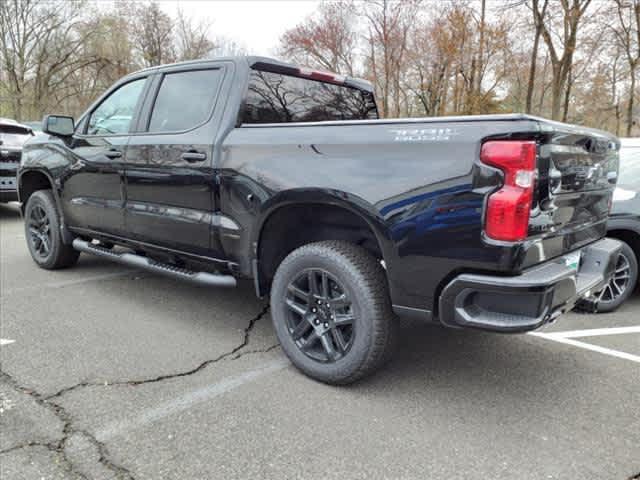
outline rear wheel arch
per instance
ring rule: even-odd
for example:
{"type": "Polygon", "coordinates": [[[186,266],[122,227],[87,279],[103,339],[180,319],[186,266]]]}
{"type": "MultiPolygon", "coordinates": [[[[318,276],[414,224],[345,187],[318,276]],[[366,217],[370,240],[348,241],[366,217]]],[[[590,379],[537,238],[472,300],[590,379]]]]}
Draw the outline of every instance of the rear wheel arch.
{"type": "Polygon", "coordinates": [[[635,254],[638,259],[640,259],[640,231],[619,227],[608,230],[607,236],[613,238],[623,241],[631,247],[635,254]]]}
{"type": "Polygon", "coordinates": [[[297,202],[281,205],[271,210],[260,225],[255,243],[255,253],[256,261],[254,272],[257,291],[262,296],[269,291],[271,282],[279,265],[290,252],[306,244],[329,240],[340,240],[349,242],[362,247],[381,260],[385,259],[383,235],[373,220],[366,214],[351,206],[319,202],[297,202]]]}

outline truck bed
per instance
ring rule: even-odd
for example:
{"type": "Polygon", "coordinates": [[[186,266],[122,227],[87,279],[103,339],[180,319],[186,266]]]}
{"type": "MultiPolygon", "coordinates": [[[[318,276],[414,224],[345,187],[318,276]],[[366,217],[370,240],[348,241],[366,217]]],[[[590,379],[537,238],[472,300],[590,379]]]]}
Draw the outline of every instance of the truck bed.
{"type": "MultiPolygon", "coordinates": [[[[447,278],[462,271],[478,273],[487,272],[511,275],[604,237],[610,195],[609,180],[615,180],[617,169],[617,140],[607,133],[520,114],[451,117],[244,125],[231,131],[222,144],[221,167],[230,175],[223,175],[221,197],[223,208],[233,208],[243,229],[252,230],[255,213],[267,215],[283,196],[291,196],[294,190],[309,201],[323,201],[327,196],[336,204],[360,209],[372,218],[390,275],[394,299],[399,298],[408,305],[431,306],[447,278]],[[496,171],[481,164],[479,154],[482,143],[488,139],[519,139],[533,139],[539,144],[539,157],[536,204],[531,213],[529,236],[525,242],[515,245],[490,240],[483,235],[483,208],[488,194],[497,188],[501,180],[496,171]],[[259,183],[266,187],[259,202],[241,207],[230,198],[239,184],[254,185],[259,183]],[[559,174],[563,185],[561,190],[549,191],[550,171],[555,183],[559,174]],[[590,180],[576,184],[576,177],[590,180]]],[[[237,246],[238,253],[248,246],[237,246]]]]}

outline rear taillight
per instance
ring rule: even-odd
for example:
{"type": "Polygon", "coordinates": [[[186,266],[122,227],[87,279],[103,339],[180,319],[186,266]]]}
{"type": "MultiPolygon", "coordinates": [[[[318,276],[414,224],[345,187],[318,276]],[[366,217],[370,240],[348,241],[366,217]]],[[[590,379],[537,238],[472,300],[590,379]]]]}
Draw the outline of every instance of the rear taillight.
{"type": "Polygon", "coordinates": [[[536,169],[536,141],[488,141],[482,145],[480,157],[483,163],[501,169],[504,174],[504,186],[489,196],[486,209],[485,222],[485,234],[492,239],[504,241],[523,241],[527,236],[534,189],[536,169]]]}

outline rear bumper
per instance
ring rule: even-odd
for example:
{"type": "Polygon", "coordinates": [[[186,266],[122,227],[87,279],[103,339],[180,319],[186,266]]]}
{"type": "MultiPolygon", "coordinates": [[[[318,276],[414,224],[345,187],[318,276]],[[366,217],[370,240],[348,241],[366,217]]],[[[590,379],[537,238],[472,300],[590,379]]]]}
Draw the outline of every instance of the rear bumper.
{"type": "Polygon", "coordinates": [[[615,265],[621,244],[617,240],[605,238],[582,249],[581,261],[578,269],[566,266],[564,256],[534,267],[517,276],[504,277],[470,274],[462,274],[454,278],[443,290],[439,303],[439,316],[442,323],[451,327],[468,327],[500,332],[521,332],[535,329],[554,319],[559,315],[570,310],[579,299],[603,287],[608,281],[615,269],[615,265]]]}

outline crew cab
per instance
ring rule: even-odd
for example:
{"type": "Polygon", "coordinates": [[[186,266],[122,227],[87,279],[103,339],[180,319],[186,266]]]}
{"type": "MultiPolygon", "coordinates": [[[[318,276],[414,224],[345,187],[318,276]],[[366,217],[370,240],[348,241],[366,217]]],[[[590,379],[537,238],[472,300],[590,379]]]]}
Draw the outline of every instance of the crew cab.
{"type": "Polygon", "coordinates": [[[605,286],[612,275],[621,244],[604,237],[618,169],[619,140],[607,133],[520,114],[408,119],[379,119],[372,86],[367,81],[311,70],[261,57],[236,57],[174,64],[146,69],[122,78],[77,120],[56,114],[44,118],[44,135],[25,145],[18,180],[28,245],[35,263],[46,269],[70,267],[81,251],[208,286],[234,287],[238,278],[253,278],[257,296],[270,295],[271,315],[280,344],[294,365],[311,377],[328,383],[347,384],[377,369],[392,349],[397,316],[409,316],[455,328],[473,328],[497,332],[523,332],[543,326],[605,286]]]}

